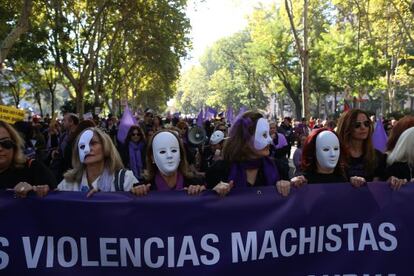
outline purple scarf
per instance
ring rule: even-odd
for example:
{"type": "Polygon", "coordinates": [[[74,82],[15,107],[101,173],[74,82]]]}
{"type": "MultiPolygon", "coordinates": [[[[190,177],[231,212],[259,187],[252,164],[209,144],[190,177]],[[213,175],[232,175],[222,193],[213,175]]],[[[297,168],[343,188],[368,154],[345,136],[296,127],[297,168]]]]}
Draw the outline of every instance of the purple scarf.
{"type": "Polygon", "coordinates": [[[164,191],[179,190],[183,190],[184,188],[184,179],[182,174],[178,172],[177,173],[177,177],[176,184],[175,188],[170,188],[164,179],[158,171],[155,176],[155,183],[158,191],[164,191]]]}
{"type": "Polygon", "coordinates": [[[228,179],[229,181],[233,179],[235,187],[244,187],[248,186],[246,172],[247,169],[262,169],[263,174],[265,177],[265,186],[275,185],[280,178],[278,170],[276,166],[273,162],[269,157],[264,157],[258,159],[241,162],[233,163],[230,169],[230,173],[228,179]]]}
{"type": "Polygon", "coordinates": [[[144,146],[143,142],[136,143],[131,141],[130,143],[129,141],[129,165],[131,170],[132,170],[135,177],[140,178],[141,172],[143,168],[143,166],[141,154],[144,146]]]}

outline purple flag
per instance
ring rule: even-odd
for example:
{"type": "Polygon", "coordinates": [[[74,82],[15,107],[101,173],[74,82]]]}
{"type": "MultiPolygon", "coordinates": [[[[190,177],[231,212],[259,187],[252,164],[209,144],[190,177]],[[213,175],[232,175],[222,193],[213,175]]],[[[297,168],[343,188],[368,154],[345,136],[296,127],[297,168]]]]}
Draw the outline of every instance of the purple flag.
{"type": "Polygon", "coordinates": [[[206,110],[204,115],[204,119],[207,120],[214,118],[216,116],[217,112],[216,110],[210,107],[206,107],[206,110]]]}
{"type": "Polygon", "coordinates": [[[227,122],[228,123],[232,124],[233,122],[234,117],[233,114],[233,109],[232,107],[228,107],[225,115],[227,122]]]}
{"type": "Polygon", "coordinates": [[[119,128],[117,134],[117,139],[122,143],[124,143],[127,136],[129,130],[132,125],[137,125],[136,119],[133,116],[128,106],[126,106],[121,120],[119,126],[119,128]]]}
{"type": "Polygon", "coordinates": [[[202,127],[203,127],[203,110],[201,109],[198,115],[197,120],[197,126],[202,127]]]}
{"type": "Polygon", "coordinates": [[[373,139],[373,142],[374,148],[384,153],[386,150],[387,139],[388,139],[381,119],[378,119],[376,124],[372,139],[373,139]]]}
{"type": "Polygon", "coordinates": [[[238,118],[240,116],[248,110],[248,108],[247,107],[243,105],[242,107],[241,105],[239,112],[237,116],[238,118]]]}

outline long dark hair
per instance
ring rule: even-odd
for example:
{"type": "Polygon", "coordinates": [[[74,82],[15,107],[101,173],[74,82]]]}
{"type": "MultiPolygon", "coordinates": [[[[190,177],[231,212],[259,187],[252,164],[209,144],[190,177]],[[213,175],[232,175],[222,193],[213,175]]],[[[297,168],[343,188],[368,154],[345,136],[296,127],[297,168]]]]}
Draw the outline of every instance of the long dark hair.
{"type": "Polygon", "coordinates": [[[255,150],[251,144],[252,137],[254,137],[256,126],[258,120],[264,116],[261,113],[253,111],[247,111],[234,123],[230,130],[229,137],[224,144],[223,150],[223,154],[224,160],[231,162],[239,162],[249,160],[251,156],[255,154],[255,150]]]}
{"type": "Polygon", "coordinates": [[[125,145],[128,145],[131,140],[132,132],[133,134],[134,130],[138,130],[141,135],[141,141],[145,143],[146,143],[146,138],[143,130],[138,126],[137,125],[132,125],[128,131],[127,136],[125,140],[125,145]]]}
{"type": "MultiPolygon", "coordinates": [[[[339,140],[344,149],[344,159],[346,160],[346,164],[348,164],[350,159],[350,150],[352,146],[351,142],[352,138],[352,133],[354,129],[354,124],[357,120],[357,116],[360,114],[364,114],[369,121],[369,114],[363,110],[359,109],[352,109],[344,113],[343,113],[339,119],[337,129],[339,140]]],[[[372,122],[369,127],[369,133],[367,139],[363,143],[363,155],[365,167],[365,172],[370,174],[374,171],[377,161],[377,159],[372,141],[373,127],[372,122]]]]}

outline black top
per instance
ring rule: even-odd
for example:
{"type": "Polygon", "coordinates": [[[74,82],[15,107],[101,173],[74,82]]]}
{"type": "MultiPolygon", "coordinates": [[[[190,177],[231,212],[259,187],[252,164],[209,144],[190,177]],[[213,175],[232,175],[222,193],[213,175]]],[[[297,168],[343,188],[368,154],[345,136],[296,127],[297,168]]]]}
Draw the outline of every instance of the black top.
{"type": "MultiPolygon", "coordinates": [[[[131,169],[130,163],[129,144],[118,143],[118,152],[119,152],[123,163],[126,168],[131,169]]],[[[147,167],[146,166],[146,146],[145,144],[141,151],[141,157],[143,168],[147,167]]],[[[140,180],[139,178],[140,181],[144,179],[143,178],[142,175],[140,180]]]]}
{"type": "MultiPolygon", "coordinates": [[[[210,189],[214,188],[220,181],[228,182],[229,172],[230,174],[231,163],[223,160],[218,160],[207,170],[206,175],[206,180],[207,188],[210,189]]],[[[289,180],[289,168],[287,164],[287,166],[282,162],[276,159],[274,161],[279,173],[281,179],[285,180],[289,180]]],[[[265,177],[263,169],[259,168],[255,183],[247,183],[251,186],[262,186],[266,185],[265,177]]]]}
{"type": "Polygon", "coordinates": [[[410,181],[414,176],[414,168],[412,168],[409,166],[407,162],[396,162],[391,165],[387,167],[387,175],[388,177],[392,176],[396,177],[400,179],[405,179],[408,181],[410,181]]]}
{"type": "Polygon", "coordinates": [[[373,181],[373,178],[376,177],[380,178],[380,180],[386,180],[386,158],[384,154],[377,150],[375,150],[376,158],[376,164],[374,170],[371,172],[367,172],[365,169],[365,161],[363,155],[357,158],[350,157],[346,173],[348,179],[353,176],[357,176],[364,177],[367,182],[373,181]]]}
{"type": "Polygon", "coordinates": [[[49,185],[49,188],[52,189],[56,188],[56,182],[55,178],[51,172],[44,164],[40,162],[32,159],[30,163],[29,160],[23,168],[10,168],[0,173],[0,190],[3,189],[14,188],[17,183],[22,182],[26,182],[32,185],[49,185]]]}
{"type": "Polygon", "coordinates": [[[304,177],[307,179],[308,183],[308,184],[327,183],[341,183],[348,182],[346,178],[344,176],[337,174],[333,173],[329,174],[325,174],[314,172],[312,173],[304,173],[304,177]]]}
{"type": "MultiPolygon", "coordinates": [[[[188,187],[191,185],[204,185],[204,180],[203,178],[193,177],[184,177],[184,187],[188,187]]],[[[150,190],[155,191],[157,190],[157,186],[155,182],[155,178],[151,180],[153,181],[148,182],[151,184],[150,189],[150,190]]],[[[176,190],[174,189],[176,188],[172,189],[170,190],[176,190]]],[[[141,182],[140,184],[137,185],[141,185],[141,182]]]]}

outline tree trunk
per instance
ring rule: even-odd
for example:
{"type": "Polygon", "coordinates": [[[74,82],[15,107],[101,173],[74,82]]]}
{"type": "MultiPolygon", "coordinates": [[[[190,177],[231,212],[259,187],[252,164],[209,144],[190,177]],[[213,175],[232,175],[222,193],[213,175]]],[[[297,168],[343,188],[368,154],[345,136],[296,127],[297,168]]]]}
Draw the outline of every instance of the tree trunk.
{"type": "Polygon", "coordinates": [[[31,14],[33,5],[33,0],[25,0],[24,2],[19,20],[17,24],[14,28],[6,37],[0,44],[0,64],[2,64],[7,57],[10,50],[14,44],[19,38],[19,37],[29,29],[29,18],[31,14]]]}
{"type": "Polygon", "coordinates": [[[40,113],[40,115],[43,119],[43,112],[41,100],[40,92],[35,92],[35,99],[38,105],[40,113]]]}
{"type": "Polygon", "coordinates": [[[84,109],[84,95],[85,85],[84,83],[80,83],[75,89],[76,95],[76,111],[78,114],[81,119],[83,115],[85,110],[84,109]]]}
{"type": "Polygon", "coordinates": [[[309,92],[310,94],[309,85],[309,60],[308,37],[308,0],[304,0],[304,16],[303,14],[304,29],[303,50],[301,51],[302,55],[303,64],[302,65],[302,105],[303,109],[302,112],[302,116],[308,119],[310,118],[309,101],[309,92]]]}
{"type": "Polygon", "coordinates": [[[304,0],[303,26],[304,30],[303,37],[303,47],[295,26],[293,19],[293,8],[289,4],[289,0],[285,0],[285,6],[288,16],[292,33],[294,37],[297,53],[301,62],[301,89],[302,99],[301,116],[309,119],[310,114],[309,109],[309,60],[308,37],[308,25],[307,21],[308,9],[308,0],[304,0]]]}

